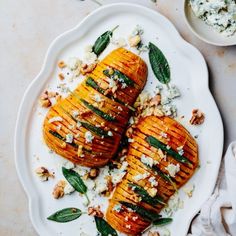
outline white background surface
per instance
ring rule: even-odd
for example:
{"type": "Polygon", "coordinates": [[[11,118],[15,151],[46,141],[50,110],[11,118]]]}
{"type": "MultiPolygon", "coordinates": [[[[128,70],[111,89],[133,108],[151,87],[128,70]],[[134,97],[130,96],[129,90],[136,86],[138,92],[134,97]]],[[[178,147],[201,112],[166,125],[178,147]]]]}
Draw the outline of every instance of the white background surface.
{"type": "MultiPolygon", "coordinates": [[[[17,179],[14,165],[13,150],[13,138],[14,128],[17,110],[22,96],[27,86],[36,75],[41,67],[44,56],[49,45],[54,38],[61,33],[77,24],[86,14],[98,6],[90,1],[81,2],[78,0],[44,0],[40,1],[32,0],[17,0],[19,1],[10,0],[6,1],[0,0],[0,72],[1,76],[0,83],[0,92],[1,96],[0,109],[0,201],[1,216],[0,227],[0,235],[36,235],[29,220],[28,214],[27,199],[17,179]]],[[[222,113],[225,125],[225,147],[235,138],[236,130],[236,47],[222,48],[210,46],[200,41],[188,30],[183,18],[182,4],[182,0],[157,0],[158,10],[172,21],[185,39],[195,45],[204,55],[208,63],[211,74],[210,79],[210,87],[222,113]]],[[[149,2],[149,0],[140,0],[140,2],[149,2]]],[[[108,0],[105,2],[116,2],[108,0]]]]}

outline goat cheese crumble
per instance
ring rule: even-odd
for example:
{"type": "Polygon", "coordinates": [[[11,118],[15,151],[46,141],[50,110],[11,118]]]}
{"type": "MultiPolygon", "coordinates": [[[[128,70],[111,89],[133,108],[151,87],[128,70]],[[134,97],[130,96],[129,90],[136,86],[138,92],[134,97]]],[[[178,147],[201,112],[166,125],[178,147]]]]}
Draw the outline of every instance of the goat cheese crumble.
{"type": "Polygon", "coordinates": [[[166,167],[165,168],[168,172],[171,177],[175,177],[175,176],[180,170],[180,165],[179,164],[175,165],[171,163],[172,164],[170,164],[166,167]]]}
{"type": "Polygon", "coordinates": [[[72,143],[73,141],[73,135],[69,133],[70,134],[66,134],[66,143],[72,143]]]}
{"type": "Polygon", "coordinates": [[[63,121],[62,117],[58,116],[57,116],[50,118],[48,122],[51,123],[59,121],[63,121]]]}
{"type": "Polygon", "coordinates": [[[85,134],[85,139],[86,143],[92,143],[92,142],[94,138],[94,137],[90,131],[87,131],[85,134]]]}
{"type": "Polygon", "coordinates": [[[190,0],[190,5],[195,15],[199,18],[206,22],[206,24],[207,24],[211,26],[216,30],[226,36],[232,36],[236,31],[236,2],[233,0],[190,0]]]}

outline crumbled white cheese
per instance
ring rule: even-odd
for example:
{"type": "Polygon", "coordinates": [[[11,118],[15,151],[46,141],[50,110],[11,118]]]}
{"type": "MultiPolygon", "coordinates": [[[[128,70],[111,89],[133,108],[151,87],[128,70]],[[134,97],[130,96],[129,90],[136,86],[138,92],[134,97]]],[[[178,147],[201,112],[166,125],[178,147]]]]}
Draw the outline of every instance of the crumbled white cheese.
{"type": "Polygon", "coordinates": [[[134,139],[129,138],[128,141],[130,143],[134,142],[134,139]]]}
{"type": "Polygon", "coordinates": [[[63,118],[60,116],[56,116],[51,118],[50,118],[48,122],[51,123],[59,121],[59,122],[63,121],[63,118]]]}
{"type": "Polygon", "coordinates": [[[92,142],[94,138],[94,137],[90,131],[87,131],[85,134],[85,139],[86,143],[92,143],[92,142]]]}
{"type": "Polygon", "coordinates": [[[138,35],[142,35],[144,32],[143,28],[139,25],[136,25],[136,26],[132,32],[132,36],[138,35]]]}
{"type": "Polygon", "coordinates": [[[120,204],[116,204],[113,208],[114,211],[119,212],[122,210],[122,205],[120,204]]]}
{"type": "Polygon", "coordinates": [[[82,122],[77,121],[76,127],[79,128],[80,128],[82,124],[80,123],[82,122]]]}
{"type": "Polygon", "coordinates": [[[181,157],[184,153],[183,146],[179,146],[181,147],[177,147],[177,149],[180,156],[181,154],[181,157]]]}
{"type": "Polygon", "coordinates": [[[85,47],[85,51],[86,53],[94,51],[93,50],[93,46],[92,45],[88,45],[85,47]]]}
{"type": "Polygon", "coordinates": [[[120,37],[121,38],[114,39],[116,38],[112,38],[111,42],[112,44],[117,46],[118,47],[123,47],[127,46],[126,40],[125,39],[120,37]]]}
{"type": "Polygon", "coordinates": [[[171,177],[175,177],[175,176],[180,170],[180,165],[179,164],[175,165],[171,163],[172,164],[170,164],[166,167],[164,168],[167,170],[171,177]]]}
{"type": "Polygon", "coordinates": [[[170,104],[171,100],[169,97],[162,95],[161,100],[161,104],[164,105],[170,104]]]}
{"type": "Polygon", "coordinates": [[[191,198],[193,194],[193,192],[195,189],[195,185],[194,184],[190,184],[190,185],[183,188],[183,190],[185,193],[185,195],[186,193],[188,197],[191,198]]]}
{"type": "Polygon", "coordinates": [[[148,157],[143,154],[141,156],[141,162],[146,165],[150,167],[152,167],[154,164],[154,160],[150,157],[148,157]]]}
{"type": "Polygon", "coordinates": [[[94,98],[96,102],[101,102],[102,101],[102,97],[98,94],[96,94],[95,93],[94,98]]]}
{"type": "Polygon", "coordinates": [[[61,130],[62,126],[61,124],[60,124],[56,126],[56,130],[58,131],[61,130]]]}
{"type": "Polygon", "coordinates": [[[158,182],[157,182],[155,177],[153,176],[148,179],[148,180],[151,184],[152,187],[154,187],[158,186],[158,182]]]}
{"type": "Polygon", "coordinates": [[[184,208],[184,204],[183,200],[180,199],[177,194],[173,194],[175,195],[171,196],[169,201],[167,207],[164,208],[162,212],[165,217],[170,217],[174,214],[173,213],[180,209],[183,209],[184,208]]]}
{"type": "Polygon", "coordinates": [[[141,180],[145,179],[150,176],[150,173],[147,173],[147,172],[143,174],[139,174],[133,177],[133,179],[137,182],[141,180]]]}
{"type": "Polygon", "coordinates": [[[72,130],[76,127],[74,125],[70,125],[67,127],[71,130],[72,130]]]}
{"type": "Polygon", "coordinates": [[[161,137],[166,138],[167,138],[167,133],[166,133],[162,131],[161,130],[160,135],[161,137]]]}
{"type": "Polygon", "coordinates": [[[67,134],[66,135],[66,142],[68,143],[72,143],[73,141],[73,134],[69,134],[71,133],[67,134]]]}
{"type": "Polygon", "coordinates": [[[108,136],[113,136],[113,133],[110,131],[108,131],[108,136]]]}
{"type": "Polygon", "coordinates": [[[200,18],[219,32],[220,32],[224,35],[229,36],[233,35],[236,31],[236,2],[233,0],[190,0],[190,4],[193,11],[196,16],[200,18]]]}
{"type": "Polygon", "coordinates": [[[111,78],[109,78],[109,88],[114,88],[116,86],[116,82],[111,78]]]}
{"type": "Polygon", "coordinates": [[[65,167],[67,169],[71,169],[75,168],[75,164],[70,161],[66,161],[63,163],[63,167],[65,167]]]}
{"type": "Polygon", "coordinates": [[[72,115],[75,119],[79,114],[79,111],[77,110],[72,110],[72,115]]]}
{"type": "Polygon", "coordinates": [[[75,70],[79,67],[78,66],[82,65],[82,61],[75,57],[70,57],[67,62],[67,67],[71,70],[75,70]]]}
{"type": "Polygon", "coordinates": [[[111,172],[112,182],[115,186],[116,185],[122,180],[126,173],[126,170],[128,166],[128,162],[127,161],[123,161],[121,167],[119,169],[115,169],[111,172]]]}
{"type": "Polygon", "coordinates": [[[68,183],[67,182],[64,188],[64,194],[70,194],[74,192],[76,190],[68,183]]]}
{"type": "Polygon", "coordinates": [[[86,52],[84,56],[84,60],[87,64],[91,64],[95,63],[97,59],[97,55],[93,52],[86,52]]]}
{"type": "Polygon", "coordinates": [[[179,90],[175,85],[171,85],[168,89],[167,95],[169,99],[173,99],[181,96],[181,94],[179,90]]]}
{"type": "Polygon", "coordinates": [[[175,105],[169,104],[164,105],[162,106],[162,110],[166,116],[170,116],[174,118],[177,116],[177,109],[175,105]]]}

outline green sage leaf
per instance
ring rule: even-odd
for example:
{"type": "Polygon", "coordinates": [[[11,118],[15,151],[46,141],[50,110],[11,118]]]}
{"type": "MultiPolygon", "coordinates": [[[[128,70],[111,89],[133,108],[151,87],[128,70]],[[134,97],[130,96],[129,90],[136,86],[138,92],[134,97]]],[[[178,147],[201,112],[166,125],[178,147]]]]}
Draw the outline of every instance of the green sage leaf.
{"type": "Polygon", "coordinates": [[[146,209],[140,206],[132,204],[133,203],[123,202],[125,201],[120,201],[121,204],[128,208],[129,208],[134,211],[138,214],[144,219],[148,221],[152,221],[151,222],[156,220],[160,218],[160,215],[153,211],[149,210],[146,209]]]}
{"type": "Polygon", "coordinates": [[[48,217],[46,218],[49,220],[61,223],[65,223],[71,221],[72,221],[80,217],[82,214],[81,210],[76,208],[67,208],[60,210],[56,212],[48,217]]]}
{"type": "Polygon", "coordinates": [[[158,219],[152,222],[154,224],[152,225],[159,226],[163,226],[168,224],[172,222],[174,220],[171,218],[161,218],[159,219],[158,219]]]}
{"type": "Polygon", "coordinates": [[[174,150],[171,148],[167,148],[167,145],[166,145],[154,137],[152,136],[148,136],[146,139],[147,142],[152,146],[158,149],[160,148],[161,150],[166,152],[167,154],[171,156],[178,161],[182,163],[191,163],[186,157],[182,156],[174,150]]]}
{"type": "Polygon", "coordinates": [[[95,216],[95,220],[96,226],[98,231],[100,232],[101,236],[118,236],[117,232],[116,232],[114,228],[112,227],[102,218],[95,216]]]}
{"type": "Polygon", "coordinates": [[[154,74],[159,81],[164,84],[168,84],[170,81],[170,70],[168,62],[161,50],[156,46],[152,43],[150,41],[149,46],[149,60],[151,65],[152,71],[153,69],[154,74]]]}
{"type": "Polygon", "coordinates": [[[62,172],[63,174],[66,179],[74,189],[82,194],[85,194],[85,196],[87,199],[88,203],[90,202],[87,195],[87,186],[86,186],[78,173],[71,169],[67,169],[64,167],[62,167],[62,172]]]}
{"type": "Polygon", "coordinates": [[[129,183],[129,185],[135,193],[139,195],[142,199],[141,201],[145,202],[151,205],[152,206],[156,206],[158,204],[166,205],[167,204],[163,201],[162,197],[159,196],[151,197],[145,189],[140,186],[133,183],[129,183]]]}
{"type": "Polygon", "coordinates": [[[114,30],[118,28],[118,27],[117,25],[114,29],[104,32],[102,35],[97,38],[92,48],[92,51],[98,56],[104,51],[110,42],[110,38],[112,37],[114,30]]]}

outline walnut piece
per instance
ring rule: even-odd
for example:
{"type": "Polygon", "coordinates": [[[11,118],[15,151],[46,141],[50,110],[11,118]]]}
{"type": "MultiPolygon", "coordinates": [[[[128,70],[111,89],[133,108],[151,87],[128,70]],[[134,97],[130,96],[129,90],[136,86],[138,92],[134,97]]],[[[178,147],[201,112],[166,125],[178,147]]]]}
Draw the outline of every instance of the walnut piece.
{"type": "Polygon", "coordinates": [[[60,73],[59,72],[58,77],[60,80],[64,80],[65,78],[63,74],[64,73],[60,73]]]}
{"type": "Polygon", "coordinates": [[[153,232],[149,231],[148,236],[159,236],[161,235],[157,232],[153,232]]]}
{"type": "Polygon", "coordinates": [[[52,104],[50,100],[48,95],[48,91],[45,91],[40,97],[39,102],[42,107],[47,108],[51,106],[52,104]]]}
{"type": "Polygon", "coordinates": [[[55,199],[58,199],[63,197],[64,195],[64,189],[66,185],[66,182],[64,180],[60,180],[55,186],[53,190],[53,193],[52,194],[55,199]]]}
{"type": "Polygon", "coordinates": [[[205,118],[205,116],[203,112],[202,112],[198,109],[193,109],[192,112],[192,116],[189,122],[191,123],[189,124],[196,125],[200,125],[204,122],[205,118]]]}
{"type": "Polygon", "coordinates": [[[98,176],[100,171],[98,170],[100,169],[95,168],[91,168],[88,174],[88,177],[92,179],[94,179],[98,176]]]}
{"type": "Polygon", "coordinates": [[[128,39],[130,47],[137,47],[140,42],[141,42],[141,38],[140,35],[137,35],[129,37],[129,39],[128,39]]]}
{"type": "Polygon", "coordinates": [[[42,166],[40,167],[38,167],[35,171],[35,173],[39,176],[42,181],[47,181],[49,178],[50,177],[54,178],[54,175],[48,171],[48,169],[42,166]]]}
{"type": "Polygon", "coordinates": [[[94,63],[90,64],[89,65],[87,64],[83,64],[80,70],[81,74],[84,75],[85,75],[91,72],[96,68],[97,64],[98,63],[94,63]]]}
{"type": "Polygon", "coordinates": [[[103,218],[104,215],[100,208],[100,206],[96,206],[98,207],[88,207],[88,215],[92,216],[96,216],[102,218],[103,218]]]}
{"type": "Polygon", "coordinates": [[[61,68],[61,69],[66,67],[66,65],[64,61],[59,61],[58,63],[58,67],[61,68]]]}

